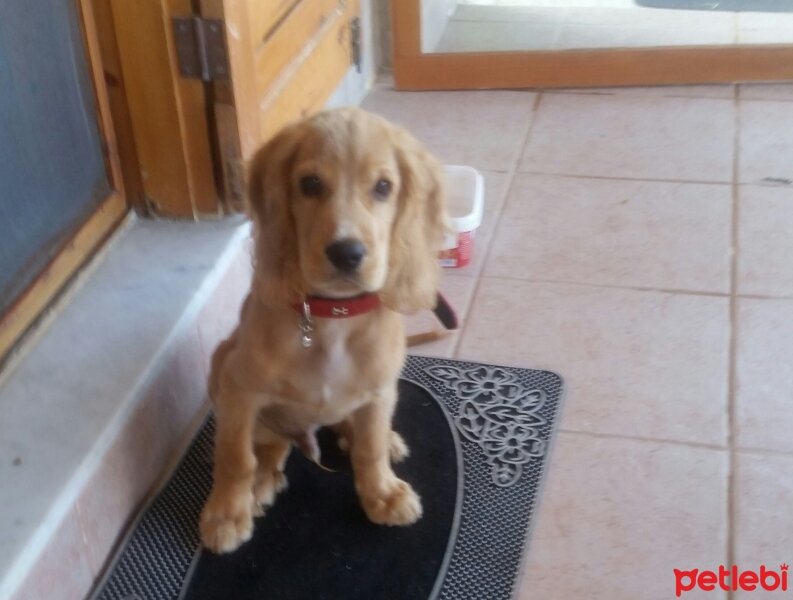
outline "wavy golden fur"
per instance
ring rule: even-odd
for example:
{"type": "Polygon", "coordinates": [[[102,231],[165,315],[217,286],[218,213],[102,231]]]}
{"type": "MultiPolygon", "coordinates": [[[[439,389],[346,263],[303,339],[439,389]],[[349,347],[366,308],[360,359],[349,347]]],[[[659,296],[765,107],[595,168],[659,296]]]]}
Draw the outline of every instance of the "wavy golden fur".
{"type": "Polygon", "coordinates": [[[357,109],[330,110],[285,128],[256,154],[250,165],[249,209],[255,230],[254,278],[236,329],[215,351],[209,385],[217,420],[214,486],[200,519],[203,544],[217,552],[230,552],[251,536],[253,515],[261,514],[285,485],[283,467],[293,442],[312,437],[318,426],[335,426],[349,450],[358,494],[367,516],[376,523],[406,526],[421,517],[421,501],[408,483],[396,478],[390,463],[407,455],[407,448],[391,427],[397,380],[405,358],[405,340],[401,314],[434,307],[439,279],[437,256],[445,229],[444,195],[440,164],[409,134],[378,117],[357,109]],[[293,307],[307,295],[349,297],[365,293],[378,293],[383,304],[376,310],[346,319],[316,319],[311,348],[300,345],[299,315],[293,307]],[[340,241],[352,240],[361,251],[354,269],[339,267],[328,250],[340,241]]]}

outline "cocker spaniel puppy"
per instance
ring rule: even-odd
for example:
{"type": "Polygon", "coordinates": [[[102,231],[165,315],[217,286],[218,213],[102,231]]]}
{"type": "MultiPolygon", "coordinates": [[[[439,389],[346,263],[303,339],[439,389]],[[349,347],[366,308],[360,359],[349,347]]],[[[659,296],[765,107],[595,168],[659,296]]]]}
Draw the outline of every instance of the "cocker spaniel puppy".
{"type": "Polygon", "coordinates": [[[256,154],[250,167],[249,208],[255,231],[254,277],[236,329],[215,351],[209,385],[217,422],[213,489],[201,515],[200,529],[204,545],[215,552],[230,552],[251,537],[253,516],[261,514],[286,485],[283,468],[293,443],[315,459],[317,455],[314,433],[322,425],[335,427],[349,451],[357,492],[368,519],[382,525],[408,525],[421,518],[421,500],[409,484],[395,476],[390,463],[405,456],[408,450],[391,425],[406,348],[402,314],[435,307],[439,278],[437,258],[446,228],[441,166],[414,137],[377,116],[349,108],[324,112],[285,128],[256,154]]]}

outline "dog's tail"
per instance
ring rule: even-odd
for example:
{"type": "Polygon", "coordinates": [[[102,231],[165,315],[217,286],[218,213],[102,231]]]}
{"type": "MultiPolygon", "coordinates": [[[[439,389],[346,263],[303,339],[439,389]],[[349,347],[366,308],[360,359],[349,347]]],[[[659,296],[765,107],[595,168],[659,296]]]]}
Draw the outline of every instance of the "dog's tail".
{"type": "Polygon", "coordinates": [[[411,347],[425,344],[437,341],[442,339],[449,335],[449,331],[445,330],[438,329],[407,336],[406,341],[408,347],[411,347]]]}
{"type": "Polygon", "coordinates": [[[439,292],[437,295],[437,302],[433,312],[446,329],[437,329],[427,332],[411,335],[407,337],[407,346],[410,347],[420,345],[437,341],[447,336],[450,331],[457,329],[458,325],[458,320],[455,311],[442,294],[439,292]]]}

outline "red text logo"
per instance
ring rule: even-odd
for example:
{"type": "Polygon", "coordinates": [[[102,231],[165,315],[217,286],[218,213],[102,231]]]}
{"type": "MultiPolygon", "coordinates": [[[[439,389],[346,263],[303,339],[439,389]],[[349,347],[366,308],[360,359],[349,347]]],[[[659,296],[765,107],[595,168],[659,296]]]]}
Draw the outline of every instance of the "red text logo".
{"type": "Polygon", "coordinates": [[[704,591],[712,591],[718,589],[726,591],[753,591],[757,590],[774,591],[788,591],[788,564],[781,564],[778,570],[769,569],[763,564],[758,571],[750,570],[742,570],[734,565],[730,568],[720,565],[717,571],[696,569],[688,570],[682,570],[674,569],[675,581],[675,592],[677,597],[681,597],[682,593],[698,589],[704,591]]]}

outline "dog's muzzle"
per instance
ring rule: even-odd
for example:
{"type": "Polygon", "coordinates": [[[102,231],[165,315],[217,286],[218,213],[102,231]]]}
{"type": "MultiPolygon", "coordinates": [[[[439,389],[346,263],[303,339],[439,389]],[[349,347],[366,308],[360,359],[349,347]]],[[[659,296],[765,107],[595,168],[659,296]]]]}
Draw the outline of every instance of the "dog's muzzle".
{"type": "Polygon", "coordinates": [[[353,239],[344,239],[332,243],[326,247],[325,251],[326,255],[333,266],[340,271],[346,273],[354,273],[360,266],[367,253],[366,247],[359,240],[353,239]]]}

